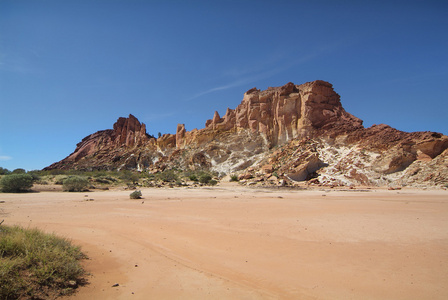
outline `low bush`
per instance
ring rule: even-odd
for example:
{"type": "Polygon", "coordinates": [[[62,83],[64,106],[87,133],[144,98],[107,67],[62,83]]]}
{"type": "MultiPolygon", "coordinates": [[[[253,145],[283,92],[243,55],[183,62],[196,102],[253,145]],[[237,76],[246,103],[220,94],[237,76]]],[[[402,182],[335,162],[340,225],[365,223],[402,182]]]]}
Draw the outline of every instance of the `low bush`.
{"type": "Polygon", "coordinates": [[[115,182],[117,181],[116,179],[109,176],[102,176],[100,177],[95,177],[93,181],[97,183],[104,184],[112,184],[110,183],[115,182]]]}
{"type": "Polygon", "coordinates": [[[3,192],[13,193],[24,192],[29,191],[33,185],[33,176],[32,176],[28,174],[9,174],[11,175],[6,175],[1,178],[0,181],[0,187],[3,192]]]}
{"type": "Polygon", "coordinates": [[[200,174],[199,181],[200,183],[207,184],[212,180],[212,176],[208,174],[202,174],[201,176],[200,174]]]}
{"type": "Polygon", "coordinates": [[[13,227],[1,225],[0,229],[0,299],[52,299],[58,296],[70,294],[77,285],[81,284],[86,280],[82,277],[86,274],[80,265],[79,260],[85,257],[81,252],[79,248],[72,246],[68,240],[57,237],[52,234],[46,234],[36,229],[26,229],[16,226],[13,227]]]}
{"type": "Polygon", "coordinates": [[[11,173],[11,171],[5,168],[1,167],[0,168],[0,175],[7,175],[11,173]]]}
{"type": "Polygon", "coordinates": [[[42,185],[47,185],[50,183],[46,180],[40,179],[34,182],[37,184],[42,185]]]}
{"type": "Polygon", "coordinates": [[[162,172],[158,174],[157,174],[160,180],[161,180],[164,182],[176,182],[178,179],[178,175],[175,170],[171,169],[169,170],[165,170],[162,172]]]}
{"type": "Polygon", "coordinates": [[[37,172],[33,171],[29,171],[31,172],[27,172],[27,174],[31,175],[33,179],[34,182],[36,182],[42,179],[41,178],[41,177],[37,172]]]}
{"type": "Polygon", "coordinates": [[[57,185],[63,185],[63,182],[69,177],[65,175],[56,175],[54,179],[54,183],[57,185]]]}
{"type": "Polygon", "coordinates": [[[198,181],[198,179],[196,175],[194,174],[190,175],[187,177],[192,181],[198,181]]]}
{"type": "Polygon", "coordinates": [[[79,192],[86,191],[88,186],[89,182],[86,177],[78,176],[70,176],[64,180],[63,183],[63,189],[64,191],[75,192],[79,192]]]}
{"type": "Polygon", "coordinates": [[[230,175],[230,180],[231,182],[235,182],[238,181],[238,176],[234,174],[230,175]]]}
{"type": "Polygon", "coordinates": [[[140,177],[138,173],[127,170],[121,170],[120,173],[119,177],[123,180],[127,182],[132,182],[130,183],[137,184],[138,182],[140,177]]]}
{"type": "Polygon", "coordinates": [[[130,199],[141,199],[142,195],[141,191],[139,190],[137,190],[133,192],[130,195],[130,199]]]}
{"type": "Polygon", "coordinates": [[[89,173],[93,173],[91,175],[96,178],[102,177],[106,177],[108,175],[106,171],[102,170],[98,170],[100,171],[94,171],[89,173]]]}
{"type": "Polygon", "coordinates": [[[14,169],[12,172],[12,174],[26,174],[26,170],[22,168],[16,168],[18,169],[14,169]]]}

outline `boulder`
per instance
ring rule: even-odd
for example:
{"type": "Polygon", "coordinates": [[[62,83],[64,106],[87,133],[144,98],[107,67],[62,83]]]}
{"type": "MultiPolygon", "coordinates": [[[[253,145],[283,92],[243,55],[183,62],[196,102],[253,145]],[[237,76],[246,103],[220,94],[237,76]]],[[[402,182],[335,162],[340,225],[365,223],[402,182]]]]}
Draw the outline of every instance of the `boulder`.
{"type": "Polygon", "coordinates": [[[303,181],[309,179],[310,179],[311,175],[325,165],[318,157],[316,154],[311,154],[313,155],[308,156],[301,164],[291,170],[286,174],[288,178],[294,181],[303,181]]]}
{"type": "Polygon", "coordinates": [[[273,166],[270,164],[266,164],[268,165],[265,165],[261,168],[263,173],[264,174],[268,174],[273,173],[273,166]]]}

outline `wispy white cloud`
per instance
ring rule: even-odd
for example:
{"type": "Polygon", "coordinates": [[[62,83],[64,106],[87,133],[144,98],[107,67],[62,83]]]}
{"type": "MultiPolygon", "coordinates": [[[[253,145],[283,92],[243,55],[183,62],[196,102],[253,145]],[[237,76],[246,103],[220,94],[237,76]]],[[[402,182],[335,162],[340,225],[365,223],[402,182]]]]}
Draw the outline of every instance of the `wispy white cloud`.
{"type": "Polygon", "coordinates": [[[23,75],[31,75],[42,74],[42,70],[38,69],[36,66],[36,60],[40,59],[40,55],[36,49],[19,50],[15,49],[15,50],[10,49],[9,51],[4,51],[0,52],[0,71],[1,71],[23,75]]]}
{"type": "Polygon", "coordinates": [[[185,101],[190,101],[192,100],[211,93],[219,91],[228,89],[239,86],[255,81],[249,78],[245,78],[247,79],[242,79],[232,82],[228,84],[216,87],[203,91],[192,96],[184,100],[185,101]]]}
{"type": "Polygon", "coordinates": [[[12,157],[10,156],[0,155],[0,161],[7,161],[12,159],[12,157]]]}
{"type": "Polygon", "coordinates": [[[8,61],[2,60],[4,61],[0,61],[0,71],[4,71],[4,72],[20,74],[22,75],[37,74],[39,73],[36,69],[32,68],[26,63],[19,62],[15,61],[8,61]]]}
{"type": "Polygon", "coordinates": [[[347,47],[351,43],[349,39],[344,38],[320,46],[313,49],[307,49],[306,53],[297,54],[287,53],[278,53],[258,64],[251,66],[243,66],[236,68],[231,68],[223,73],[228,76],[236,78],[235,80],[223,85],[217,86],[198,93],[185,99],[184,101],[190,101],[208,94],[244,85],[268,78],[288,70],[299,65],[307,63],[337,50],[342,47],[347,47]]]}
{"type": "MultiPolygon", "coordinates": [[[[315,58],[318,54],[312,54],[293,61],[276,65],[276,67],[272,68],[265,67],[264,70],[258,67],[251,71],[246,68],[239,72],[241,74],[248,74],[245,76],[227,84],[215,87],[209,89],[198,93],[190,97],[185,99],[184,101],[190,101],[208,94],[244,85],[255,82],[261,80],[266,79],[293,67],[297,65],[308,61],[315,58]]],[[[237,70],[232,72],[237,73],[237,70]]]]}

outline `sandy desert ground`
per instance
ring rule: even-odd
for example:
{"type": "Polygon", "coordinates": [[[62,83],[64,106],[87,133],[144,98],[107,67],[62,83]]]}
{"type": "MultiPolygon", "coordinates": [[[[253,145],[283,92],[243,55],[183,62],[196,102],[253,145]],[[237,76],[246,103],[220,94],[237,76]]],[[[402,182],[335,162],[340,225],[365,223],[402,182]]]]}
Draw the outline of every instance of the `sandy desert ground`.
{"type": "Polygon", "coordinates": [[[100,191],[81,193],[47,192],[23,194],[0,194],[0,219],[5,219],[5,224],[35,227],[70,238],[91,258],[83,263],[90,274],[89,283],[69,299],[408,299],[448,299],[448,191],[389,190],[351,191],[317,190],[307,191],[250,189],[230,184],[208,188],[142,189],[143,200],[129,200],[130,191],[100,191]]]}

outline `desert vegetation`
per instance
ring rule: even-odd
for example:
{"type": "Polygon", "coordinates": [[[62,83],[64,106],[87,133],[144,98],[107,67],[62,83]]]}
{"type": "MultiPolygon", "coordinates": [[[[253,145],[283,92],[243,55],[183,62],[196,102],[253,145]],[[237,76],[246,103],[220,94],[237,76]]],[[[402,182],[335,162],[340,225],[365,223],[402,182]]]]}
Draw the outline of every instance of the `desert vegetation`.
{"type": "Polygon", "coordinates": [[[133,191],[130,195],[130,199],[141,199],[142,197],[142,192],[140,190],[137,190],[133,191]]]}
{"type": "Polygon", "coordinates": [[[2,167],[0,167],[0,168],[0,175],[7,175],[11,173],[12,172],[7,169],[2,167]]]}
{"type": "Polygon", "coordinates": [[[167,169],[161,172],[155,173],[141,173],[141,185],[147,187],[156,186],[158,187],[166,185],[173,186],[183,186],[192,185],[196,186],[203,185],[216,185],[218,182],[218,173],[209,172],[204,170],[184,170],[173,168],[171,169],[167,169]]]}
{"type": "Polygon", "coordinates": [[[2,192],[16,193],[29,191],[33,185],[34,179],[30,174],[26,174],[18,173],[20,174],[15,174],[11,173],[13,174],[4,175],[0,180],[0,188],[2,192]]]}
{"type": "Polygon", "coordinates": [[[41,182],[41,178],[37,171],[31,171],[27,172],[27,171],[21,168],[16,169],[12,171],[2,167],[0,167],[0,192],[10,193],[14,193],[29,192],[35,182],[36,183],[41,182]]]}
{"type": "Polygon", "coordinates": [[[185,170],[174,168],[170,168],[155,173],[151,173],[146,171],[140,172],[129,170],[112,171],[108,170],[39,170],[27,171],[23,169],[17,169],[13,171],[0,167],[0,191],[5,192],[26,192],[30,191],[34,184],[41,185],[61,185],[64,191],[73,192],[79,192],[91,189],[105,189],[123,186],[130,189],[135,189],[139,187],[187,186],[191,185],[195,186],[216,185],[219,180],[220,174],[204,170],[185,170]]]}
{"type": "Polygon", "coordinates": [[[83,176],[70,176],[63,180],[63,189],[64,191],[75,192],[81,192],[87,190],[87,188],[89,184],[89,182],[87,178],[83,176]]]}
{"type": "Polygon", "coordinates": [[[58,296],[71,294],[77,286],[83,283],[85,273],[80,264],[80,261],[84,256],[78,247],[73,246],[68,240],[56,236],[52,234],[46,234],[36,229],[26,229],[16,226],[10,226],[0,225],[0,299],[46,299],[53,298],[58,296]]]}
{"type": "Polygon", "coordinates": [[[239,181],[238,180],[238,176],[235,174],[231,174],[230,177],[230,181],[235,182],[239,181]]]}

